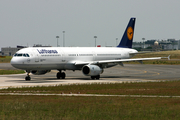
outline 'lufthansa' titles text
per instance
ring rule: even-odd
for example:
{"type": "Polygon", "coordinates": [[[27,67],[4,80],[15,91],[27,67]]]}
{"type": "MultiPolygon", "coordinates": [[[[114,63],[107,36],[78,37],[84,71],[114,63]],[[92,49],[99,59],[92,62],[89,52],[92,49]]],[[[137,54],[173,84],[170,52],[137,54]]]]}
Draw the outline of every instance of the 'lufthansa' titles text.
{"type": "Polygon", "coordinates": [[[52,50],[40,49],[42,50],[37,49],[37,50],[39,53],[40,54],[58,54],[57,50],[52,50]]]}

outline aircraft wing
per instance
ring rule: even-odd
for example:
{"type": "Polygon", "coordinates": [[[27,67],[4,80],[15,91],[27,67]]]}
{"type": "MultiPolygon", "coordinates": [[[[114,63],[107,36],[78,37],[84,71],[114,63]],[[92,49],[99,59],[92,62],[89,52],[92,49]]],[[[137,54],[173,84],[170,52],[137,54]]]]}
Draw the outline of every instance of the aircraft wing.
{"type": "Polygon", "coordinates": [[[169,58],[167,57],[155,57],[151,58],[141,58],[127,59],[112,60],[106,60],[96,61],[84,62],[78,61],[80,62],[75,62],[75,65],[79,65],[94,64],[99,64],[114,63],[120,63],[124,62],[137,61],[141,62],[145,60],[158,60],[164,58],[169,58]]]}
{"type": "Polygon", "coordinates": [[[114,60],[110,60],[98,61],[99,64],[108,63],[113,63],[124,62],[137,61],[151,60],[158,60],[162,58],[160,57],[155,57],[151,58],[140,58],[130,59],[126,59],[114,60]]]}

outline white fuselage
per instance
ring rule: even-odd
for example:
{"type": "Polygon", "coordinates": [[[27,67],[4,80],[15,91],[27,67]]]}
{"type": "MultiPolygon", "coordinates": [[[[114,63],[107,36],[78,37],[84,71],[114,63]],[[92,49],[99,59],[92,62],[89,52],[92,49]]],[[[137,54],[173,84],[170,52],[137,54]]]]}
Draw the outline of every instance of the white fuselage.
{"type": "MultiPolygon", "coordinates": [[[[106,60],[110,60],[127,59],[131,57],[133,57],[128,54],[131,53],[137,53],[137,51],[133,49],[128,48],[104,47],[34,47],[26,48],[20,50],[16,53],[17,55],[12,58],[11,62],[12,66],[13,66],[20,69],[29,70],[51,70],[55,69],[60,70],[81,70],[82,66],[83,65],[75,65],[75,63],[82,62],[86,62],[90,63],[90,62],[106,60]],[[28,54],[28,56],[27,56],[23,54],[28,54]]],[[[105,66],[108,67],[108,66],[109,65],[105,66]]]]}

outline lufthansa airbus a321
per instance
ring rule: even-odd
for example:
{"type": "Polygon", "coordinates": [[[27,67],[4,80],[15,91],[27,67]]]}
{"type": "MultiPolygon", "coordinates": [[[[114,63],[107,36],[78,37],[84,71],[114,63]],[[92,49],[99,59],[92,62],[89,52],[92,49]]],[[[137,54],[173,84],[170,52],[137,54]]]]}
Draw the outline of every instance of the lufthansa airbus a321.
{"type": "Polygon", "coordinates": [[[11,60],[11,65],[16,68],[26,70],[27,74],[27,75],[24,80],[31,80],[30,76],[30,72],[31,73],[35,75],[42,75],[47,73],[51,71],[52,70],[56,70],[60,71],[56,74],[57,79],[65,79],[66,75],[63,71],[68,70],[81,70],[83,74],[87,76],[91,76],[91,79],[99,79],[105,68],[108,68],[119,64],[123,66],[123,62],[130,61],[140,61],[140,62],[144,60],[155,60],[160,59],[163,57],[143,58],[129,59],[132,57],[136,54],[138,54],[138,50],[132,49],[133,36],[134,34],[135,22],[136,18],[131,18],[129,22],[121,40],[121,41],[117,47],[34,47],[24,48],[20,50],[15,54],[11,60]]]}

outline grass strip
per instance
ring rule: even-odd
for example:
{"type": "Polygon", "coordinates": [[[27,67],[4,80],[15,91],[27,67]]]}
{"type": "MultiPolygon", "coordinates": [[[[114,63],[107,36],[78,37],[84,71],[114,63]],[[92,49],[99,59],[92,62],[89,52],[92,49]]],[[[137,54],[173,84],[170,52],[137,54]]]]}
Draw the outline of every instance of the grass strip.
{"type": "Polygon", "coordinates": [[[52,93],[59,94],[63,93],[66,94],[73,93],[78,94],[76,93],[87,94],[93,94],[120,95],[150,95],[169,96],[180,96],[180,81],[166,81],[164,82],[145,82],[129,83],[111,83],[107,84],[99,83],[85,84],[75,85],[77,84],[69,85],[61,85],[45,87],[39,87],[41,86],[34,87],[12,88],[4,89],[0,90],[0,93],[12,92],[23,93],[46,93],[50,94],[52,93]]]}
{"type": "MultiPolygon", "coordinates": [[[[136,120],[143,119],[141,120],[157,119],[161,120],[178,119],[180,118],[180,113],[179,115],[180,107],[180,99],[171,97],[167,98],[163,98],[159,97],[155,98],[131,97],[90,97],[79,97],[71,96],[73,97],[55,96],[38,96],[32,95],[28,96],[24,95],[0,95],[0,119],[4,120],[7,119],[24,119],[28,120],[35,119],[49,119],[54,120],[58,119],[69,120],[73,119],[102,120],[108,120],[131,119],[136,120]]],[[[124,95],[122,94],[131,95],[161,95],[180,96],[180,81],[167,81],[165,82],[158,82],[136,83],[108,84],[102,84],[98,83],[94,84],[75,85],[60,85],[48,87],[37,87],[11,88],[5,89],[0,90],[1,93],[57,93],[76,93],[78,92],[88,94],[117,94],[124,95]]]]}
{"type": "Polygon", "coordinates": [[[21,74],[26,72],[23,70],[0,70],[0,75],[13,74],[21,74]]]}
{"type": "Polygon", "coordinates": [[[73,119],[78,120],[78,119],[95,120],[112,120],[127,119],[140,120],[138,119],[144,120],[155,119],[164,120],[175,119],[179,119],[180,115],[179,113],[180,109],[180,99],[174,98],[146,98],[114,97],[70,97],[48,96],[0,96],[0,117],[2,120],[9,119],[24,119],[28,120],[35,119],[45,119],[58,120],[56,119],[69,120],[73,119]]]}
{"type": "Polygon", "coordinates": [[[10,63],[10,60],[13,58],[10,56],[5,56],[4,58],[0,58],[0,63],[10,63]]]}

